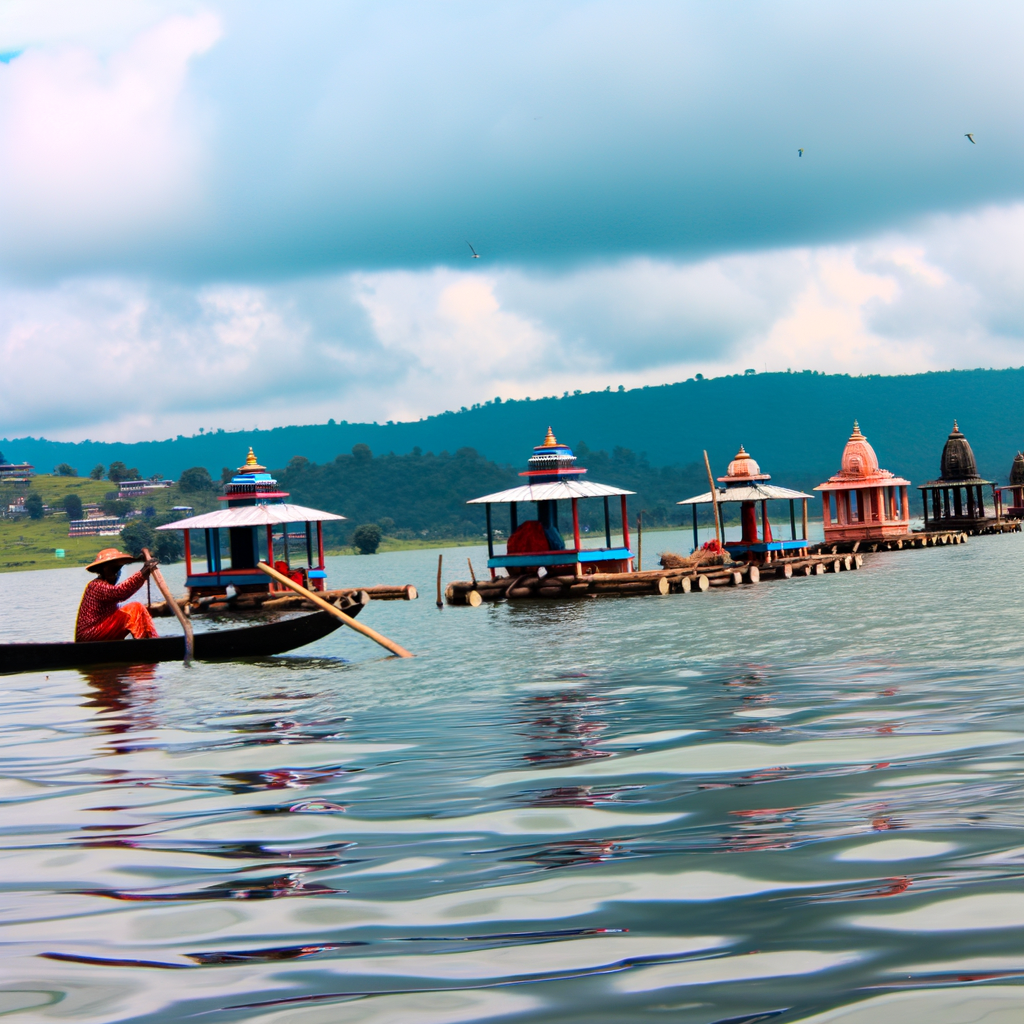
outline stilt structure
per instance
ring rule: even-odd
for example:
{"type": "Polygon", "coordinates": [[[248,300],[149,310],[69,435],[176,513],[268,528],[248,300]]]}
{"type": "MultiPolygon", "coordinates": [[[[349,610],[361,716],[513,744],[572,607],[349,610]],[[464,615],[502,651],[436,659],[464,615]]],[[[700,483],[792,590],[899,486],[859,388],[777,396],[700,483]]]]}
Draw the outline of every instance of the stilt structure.
{"type": "Polygon", "coordinates": [[[558,443],[549,426],[544,442],[534,449],[526,471],[518,475],[528,477],[525,485],[471,500],[468,504],[483,504],[485,509],[490,576],[495,580],[498,569],[504,569],[509,576],[536,574],[541,569],[553,575],[568,574],[578,577],[595,573],[619,573],[632,571],[633,556],[630,546],[626,497],[634,492],[583,480],[586,469],[574,466],[576,458],[569,446],[558,443]],[[601,548],[583,548],[580,536],[578,500],[603,498],[606,545],[601,548]],[[491,512],[493,504],[507,504],[510,509],[510,531],[505,554],[495,555],[491,512]],[[620,497],[623,540],[620,546],[612,546],[609,497],[620,497]],[[568,502],[571,510],[572,546],[567,546],[559,530],[559,501],[568,502]],[[519,505],[529,502],[536,503],[537,519],[518,522],[519,505]]]}
{"type": "Polygon", "coordinates": [[[997,488],[1000,501],[1001,510],[997,510],[997,515],[1000,511],[1008,518],[1017,520],[1024,519],[1024,454],[1018,452],[1012,464],[1009,476],[1009,486],[997,488]],[[1007,503],[1006,495],[1008,491],[1010,499],[1007,503]]]}
{"type": "Polygon", "coordinates": [[[989,517],[985,507],[984,487],[992,487],[994,505],[996,500],[994,483],[979,476],[974,455],[969,443],[955,420],[953,430],[948,436],[941,455],[939,478],[919,486],[924,503],[925,531],[956,529],[972,534],[990,532],[989,527],[996,522],[996,517],[989,517]]]}
{"type": "MultiPolygon", "coordinates": [[[[734,560],[766,564],[777,558],[796,553],[807,554],[807,505],[812,496],[801,492],[769,484],[770,474],[761,473],[758,463],[741,446],[724,476],[716,479],[726,487],[716,490],[718,504],[739,503],[742,531],[740,541],[723,541],[723,546],[734,560]],[[789,502],[791,538],[775,540],[768,516],[767,502],[780,500],[789,502]],[[796,501],[801,501],[801,532],[798,538],[795,505],[796,501]],[[761,534],[758,533],[758,504],[760,504],[761,534]]],[[[713,503],[712,491],[678,502],[678,504],[691,506],[693,513],[693,533],[694,551],[699,547],[697,520],[697,505],[713,503]]]]}
{"type": "Polygon", "coordinates": [[[822,492],[825,545],[848,542],[859,543],[899,538],[910,534],[908,491],[911,482],[880,468],[876,454],[855,420],[852,433],[844,448],[840,472],[814,489],[822,492]]]}

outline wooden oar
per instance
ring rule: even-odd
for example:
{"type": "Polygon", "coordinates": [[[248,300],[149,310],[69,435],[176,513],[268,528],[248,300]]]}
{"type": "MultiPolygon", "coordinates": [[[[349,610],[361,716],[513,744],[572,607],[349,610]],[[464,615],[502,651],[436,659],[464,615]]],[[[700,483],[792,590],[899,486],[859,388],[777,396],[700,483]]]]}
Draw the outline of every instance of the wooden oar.
{"type": "MultiPolygon", "coordinates": [[[[178,605],[158,567],[151,575],[163,595],[168,606],[179,620],[184,632],[185,648],[184,664],[189,665],[194,659],[194,637],[191,623],[178,605]]],[[[147,561],[152,560],[152,556],[147,548],[142,548],[142,553],[147,561]]]]}
{"type": "Polygon", "coordinates": [[[334,615],[347,625],[378,643],[399,657],[408,658],[414,657],[411,653],[386,637],[349,616],[324,599],[273,568],[263,561],[257,564],[258,569],[278,582],[304,597],[311,602],[334,615]]]}

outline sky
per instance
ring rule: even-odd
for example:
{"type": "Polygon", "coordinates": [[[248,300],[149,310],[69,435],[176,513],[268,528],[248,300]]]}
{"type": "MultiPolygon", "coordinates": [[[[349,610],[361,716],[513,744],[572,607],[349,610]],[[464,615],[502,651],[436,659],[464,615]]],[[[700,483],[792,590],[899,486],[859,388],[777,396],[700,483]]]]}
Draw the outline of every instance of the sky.
{"type": "Polygon", "coordinates": [[[656,384],[752,369],[884,373],[1024,365],[1024,6],[1015,3],[625,2],[262,2],[258,0],[0,0],[0,435],[125,441],[294,423],[408,420],[488,400],[656,384]]]}

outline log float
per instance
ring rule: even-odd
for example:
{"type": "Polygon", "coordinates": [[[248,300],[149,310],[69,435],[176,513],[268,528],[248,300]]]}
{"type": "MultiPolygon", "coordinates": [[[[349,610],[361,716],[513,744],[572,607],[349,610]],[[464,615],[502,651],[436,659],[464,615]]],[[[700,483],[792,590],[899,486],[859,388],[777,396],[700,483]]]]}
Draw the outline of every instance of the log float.
{"type": "Polygon", "coordinates": [[[675,593],[704,593],[713,588],[755,585],[762,581],[858,570],[863,564],[863,555],[856,553],[841,558],[829,553],[775,560],[768,565],[737,563],[619,573],[597,573],[581,576],[531,576],[500,577],[492,580],[454,581],[447,585],[444,595],[447,604],[477,607],[485,603],[508,600],[587,598],[638,595],[662,596],[675,593]]]}
{"type": "MultiPolygon", "coordinates": [[[[206,597],[190,602],[186,596],[176,599],[178,606],[188,615],[220,614],[226,612],[239,613],[286,610],[308,610],[317,607],[301,595],[279,590],[236,595],[206,597]]],[[[358,605],[365,605],[371,600],[414,600],[419,597],[415,586],[380,585],[366,588],[342,588],[315,593],[343,611],[358,605]]],[[[155,617],[168,617],[174,613],[165,601],[152,604],[151,613],[155,617]]]]}

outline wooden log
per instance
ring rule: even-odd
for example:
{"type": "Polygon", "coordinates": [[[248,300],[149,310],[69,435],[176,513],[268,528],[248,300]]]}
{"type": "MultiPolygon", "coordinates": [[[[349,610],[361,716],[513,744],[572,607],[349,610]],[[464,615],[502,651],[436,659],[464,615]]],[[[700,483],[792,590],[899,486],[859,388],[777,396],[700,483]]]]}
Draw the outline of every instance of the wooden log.
{"type": "MultiPolygon", "coordinates": [[[[418,600],[418,591],[416,587],[411,585],[378,585],[364,588],[360,588],[359,592],[367,593],[374,600],[418,600]]],[[[353,593],[351,589],[346,588],[341,590],[325,592],[331,596],[337,593],[353,593]]]]}
{"type": "Polygon", "coordinates": [[[465,597],[465,604],[471,607],[479,607],[483,602],[483,598],[478,591],[469,591],[465,597]]]}
{"type": "MultiPolygon", "coordinates": [[[[761,575],[758,566],[751,564],[746,575],[746,580],[748,584],[756,584],[760,582],[761,575]]],[[[787,566],[783,566],[779,569],[785,569],[789,571],[790,577],[793,571],[787,566]]]]}
{"type": "Polygon", "coordinates": [[[570,585],[568,589],[571,596],[577,597],[584,596],[589,592],[590,588],[589,584],[585,582],[578,582],[570,585]]]}
{"type": "Polygon", "coordinates": [[[716,577],[704,577],[708,580],[710,587],[716,587],[732,585],[732,574],[716,577]]]}
{"type": "Polygon", "coordinates": [[[701,592],[705,592],[709,589],[710,585],[708,576],[703,574],[698,574],[694,581],[696,583],[697,589],[701,592]]]}
{"type": "Polygon", "coordinates": [[[864,560],[864,556],[858,553],[854,556],[853,567],[855,569],[859,569],[863,566],[864,560]]]}
{"type": "Polygon", "coordinates": [[[744,573],[738,570],[734,570],[729,573],[730,581],[730,585],[737,586],[741,585],[743,582],[744,573]]]}
{"type": "Polygon", "coordinates": [[[564,592],[561,585],[556,585],[554,586],[542,586],[536,591],[540,596],[546,598],[555,598],[562,597],[564,592]]]}
{"type": "MultiPolygon", "coordinates": [[[[786,563],[776,566],[775,573],[776,578],[791,579],[794,573],[794,569],[793,565],[786,563]]],[[[758,582],[752,578],[751,582],[758,582]]]]}
{"type": "Polygon", "coordinates": [[[534,591],[527,587],[510,587],[506,593],[506,595],[509,600],[513,600],[529,598],[534,596],[534,591]]]}
{"type": "Polygon", "coordinates": [[[692,583],[690,577],[684,576],[678,580],[676,584],[680,592],[685,593],[690,593],[692,589],[692,583]]]}
{"type": "Polygon", "coordinates": [[[821,562],[816,562],[813,566],[813,570],[815,575],[821,575],[825,574],[826,570],[825,563],[821,562]]]}
{"type": "Polygon", "coordinates": [[[846,555],[841,561],[842,568],[846,571],[851,571],[853,564],[853,560],[850,555],[846,555]]]}

